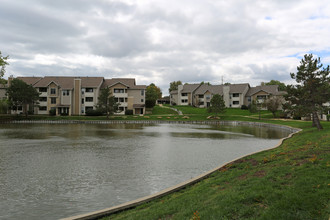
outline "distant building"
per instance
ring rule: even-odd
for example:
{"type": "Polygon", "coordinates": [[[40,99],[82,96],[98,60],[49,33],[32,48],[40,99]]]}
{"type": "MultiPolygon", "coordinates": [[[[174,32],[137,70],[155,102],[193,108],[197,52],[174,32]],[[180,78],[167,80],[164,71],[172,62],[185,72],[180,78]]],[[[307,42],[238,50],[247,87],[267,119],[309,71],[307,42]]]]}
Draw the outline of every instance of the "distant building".
{"type": "MultiPolygon", "coordinates": [[[[19,79],[36,88],[40,92],[39,103],[34,109],[34,114],[40,114],[38,115],[49,114],[49,110],[55,110],[56,115],[85,115],[88,110],[94,109],[97,103],[101,88],[111,87],[111,91],[119,105],[117,114],[125,114],[125,110],[133,110],[134,114],[145,114],[145,95],[146,85],[136,85],[135,79],[120,78],[112,79],[106,79],[102,77],[73,77],[53,76],[51,77],[16,77],[19,79]]],[[[18,106],[17,109],[13,109],[12,113],[17,114],[22,112],[22,108],[18,106]]],[[[10,83],[12,79],[11,77],[7,82],[10,83]]]]}
{"type": "Polygon", "coordinates": [[[240,108],[244,105],[248,106],[254,100],[259,102],[262,102],[270,96],[282,96],[283,92],[278,91],[278,85],[250,87],[249,83],[244,83],[242,84],[216,85],[200,84],[191,84],[179,85],[178,90],[170,91],[170,100],[171,104],[184,105],[189,105],[202,108],[210,107],[210,102],[214,94],[218,94],[222,96],[224,100],[226,107],[231,108],[240,108]]]}

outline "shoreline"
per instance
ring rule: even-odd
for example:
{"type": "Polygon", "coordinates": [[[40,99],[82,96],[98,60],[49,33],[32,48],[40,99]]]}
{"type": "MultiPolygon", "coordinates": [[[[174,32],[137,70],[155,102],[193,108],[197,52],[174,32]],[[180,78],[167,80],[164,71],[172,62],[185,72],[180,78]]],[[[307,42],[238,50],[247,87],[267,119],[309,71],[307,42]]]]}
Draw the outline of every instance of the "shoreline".
{"type": "MultiPolygon", "coordinates": [[[[302,129],[290,127],[290,126],[274,124],[257,122],[228,121],[135,121],[141,124],[194,124],[227,125],[254,126],[278,128],[291,131],[288,137],[285,137],[279,140],[278,144],[273,147],[266,150],[263,150],[242,156],[231,161],[223,164],[205,173],[176,185],[163,190],[157,193],[134,200],[115,206],[100,210],[74,216],[63,218],[60,220],[86,220],[97,219],[119,212],[136,207],[137,206],[151,201],[178,191],[209,177],[210,175],[224,167],[236,161],[248,156],[273,149],[279,147],[283,142],[285,140],[292,137],[295,134],[299,133],[302,129]]],[[[106,123],[101,123],[104,121],[99,121],[100,123],[94,121],[86,123],[71,123],[74,124],[135,124],[134,121],[121,121],[113,121],[106,123]]],[[[62,124],[60,123],[52,123],[55,124],[62,124]]],[[[65,123],[69,125],[69,122],[65,123]]],[[[28,122],[25,123],[28,124],[28,122]]]]}

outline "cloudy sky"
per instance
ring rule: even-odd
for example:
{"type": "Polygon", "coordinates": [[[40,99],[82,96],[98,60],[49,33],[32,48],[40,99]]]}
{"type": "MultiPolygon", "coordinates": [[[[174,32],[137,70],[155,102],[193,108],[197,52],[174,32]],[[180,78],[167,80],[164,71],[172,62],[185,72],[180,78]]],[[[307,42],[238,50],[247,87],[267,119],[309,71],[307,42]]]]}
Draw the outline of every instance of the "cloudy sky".
{"type": "Polygon", "coordinates": [[[222,81],[233,83],[249,83],[253,86],[274,79],[293,84],[288,73],[295,72],[304,53],[312,53],[321,57],[321,62],[326,65],[330,64],[330,5],[328,0],[232,0],[228,1],[218,0],[99,0],[1,0],[0,15],[0,50],[4,56],[9,55],[10,59],[5,78],[11,75],[20,76],[103,76],[107,78],[118,77],[135,77],[138,84],[147,84],[154,83],[162,89],[163,93],[167,95],[170,82],[179,80],[190,83],[209,82],[219,85],[222,81]]]}

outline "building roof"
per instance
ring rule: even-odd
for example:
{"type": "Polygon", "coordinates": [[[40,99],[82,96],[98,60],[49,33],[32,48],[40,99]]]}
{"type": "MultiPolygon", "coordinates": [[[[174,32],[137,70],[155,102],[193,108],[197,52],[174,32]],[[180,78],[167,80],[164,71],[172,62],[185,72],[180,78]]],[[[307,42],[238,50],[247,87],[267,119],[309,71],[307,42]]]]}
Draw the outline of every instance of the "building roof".
{"type": "Polygon", "coordinates": [[[241,84],[231,84],[229,85],[230,91],[228,92],[233,93],[242,93],[247,89],[245,88],[249,88],[250,87],[248,83],[245,83],[241,84]]]}
{"type": "Polygon", "coordinates": [[[178,94],[178,90],[172,90],[170,93],[171,95],[176,94],[178,94]]]}
{"type": "Polygon", "coordinates": [[[103,84],[102,87],[103,88],[110,87],[119,83],[120,83],[126,86],[131,89],[146,89],[146,85],[136,85],[136,82],[134,78],[113,78],[111,79],[105,79],[103,84]]]}
{"type": "Polygon", "coordinates": [[[186,84],[184,85],[183,86],[183,91],[182,89],[181,93],[191,93],[197,89],[200,85],[201,84],[186,84]]]}
{"type": "Polygon", "coordinates": [[[17,79],[19,79],[23,81],[27,84],[31,85],[35,85],[36,83],[42,79],[42,77],[17,77],[17,79]]]}
{"type": "Polygon", "coordinates": [[[208,91],[213,94],[218,94],[222,95],[223,93],[223,86],[221,85],[210,85],[204,84],[199,87],[198,88],[195,92],[195,94],[199,95],[204,94],[208,91]]]}
{"type": "Polygon", "coordinates": [[[269,94],[278,95],[283,94],[283,92],[279,92],[278,89],[278,85],[263,85],[265,86],[261,86],[251,87],[247,93],[246,96],[251,96],[261,91],[263,91],[269,94]]]}
{"type": "Polygon", "coordinates": [[[81,79],[81,86],[86,88],[87,87],[93,87],[91,88],[99,87],[102,83],[104,78],[102,77],[72,77],[54,76],[48,77],[46,76],[37,82],[34,86],[35,87],[46,87],[53,82],[54,83],[61,87],[63,89],[73,89],[74,87],[74,80],[77,79],[81,79]]]}

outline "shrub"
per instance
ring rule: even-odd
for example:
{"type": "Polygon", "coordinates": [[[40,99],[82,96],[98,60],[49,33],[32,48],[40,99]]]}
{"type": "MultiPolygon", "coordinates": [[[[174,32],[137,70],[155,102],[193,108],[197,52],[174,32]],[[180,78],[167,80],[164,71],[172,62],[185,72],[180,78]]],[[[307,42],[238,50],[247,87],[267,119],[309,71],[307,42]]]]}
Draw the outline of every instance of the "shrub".
{"type": "Polygon", "coordinates": [[[133,115],[133,110],[132,109],[128,109],[125,111],[125,115],[133,115]]]}
{"type": "Polygon", "coordinates": [[[244,105],[242,105],[241,108],[243,110],[248,110],[248,106],[244,105]]]}
{"type": "Polygon", "coordinates": [[[146,100],[145,103],[146,107],[149,108],[153,108],[155,106],[156,102],[156,100],[146,100]]]}
{"type": "Polygon", "coordinates": [[[49,115],[54,116],[56,115],[56,109],[53,109],[49,110],[49,115]]]}
{"type": "Polygon", "coordinates": [[[99,116],[103,115],[103,112],[99,110],[90,109],[92,110],[87,110],[86,113],[87,116],[99,116]]]}

